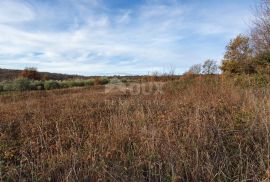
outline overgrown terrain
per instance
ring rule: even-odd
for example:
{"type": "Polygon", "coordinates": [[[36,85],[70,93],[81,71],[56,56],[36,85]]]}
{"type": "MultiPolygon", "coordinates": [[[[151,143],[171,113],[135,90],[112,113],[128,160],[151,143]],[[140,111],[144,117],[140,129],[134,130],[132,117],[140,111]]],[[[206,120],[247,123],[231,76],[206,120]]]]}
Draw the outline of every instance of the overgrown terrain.
{"type": "Polygon", "coordinates": [[[62,180],[75,181],[107,181],[241,181],[270,181],[270,141],[269,131],[270,127],[270,91],[269,86],[259,87],[243,87],[235,86],[229,81],[220,77],[196,77],[166,83],[163,87],[163,93],[150,92],[146,94],[135,94],[119,92],[104,93],[104,86],[95,86],[90,88],[27,92],[18,93],[14,92],[4,94],[0,96],[0,167],[1,171],[0,179],[6,181],[58,181],[62,180]]]}
{"type": "Polygon", "coordinates": [[[160,74],[156,72],[150,76],[119,77],[85,77],[40,73],[34,68],[27,68],[22,71],[0,70],[0,181],[270,181],[270,24],[270,1],[262,0],[249,35],[240,34],[228,43],[221,65],[211,59],[206,60],[203,64],[194,64],[184,75],[176,75],[173,70],[166,74],[160,74]]]}

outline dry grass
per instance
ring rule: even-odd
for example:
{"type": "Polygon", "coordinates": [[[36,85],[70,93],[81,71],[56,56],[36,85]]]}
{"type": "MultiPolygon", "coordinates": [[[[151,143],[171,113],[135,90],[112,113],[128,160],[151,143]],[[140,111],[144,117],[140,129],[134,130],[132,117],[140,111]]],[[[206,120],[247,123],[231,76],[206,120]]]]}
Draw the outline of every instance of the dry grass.
{"type": "Polygon", "coordinates": [[[98,181],[239,181],[255,181],[270,180],[269,158],[270,154],[270,139],[269,135],[270,123],[270,88],[252,89],[240,89],[218,82],[201,80],[185,86],[175,82],[165,85],[163,94],[149,95],[135,95],[116,93],[104,94],[101,88],[60,90],[45,92],[39,92],[13,93],[0,96],[0,149],[1,171],[0,180],[16,181],[20,180],[35,181],[98,181]]]}

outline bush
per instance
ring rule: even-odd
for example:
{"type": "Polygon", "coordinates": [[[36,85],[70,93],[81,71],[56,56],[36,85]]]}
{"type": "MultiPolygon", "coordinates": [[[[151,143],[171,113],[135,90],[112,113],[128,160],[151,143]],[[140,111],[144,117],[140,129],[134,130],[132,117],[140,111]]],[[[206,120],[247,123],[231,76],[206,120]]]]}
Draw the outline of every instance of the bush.
{"type": "Polygon", "coordinates": [[[66,88],[77,87],[81,87],[94,85],[94,80],[66,80],[68,81],[63,81],[59,83],[61,88],[66,88]]]}
{"type": "Polygon", "coordinates": [[[4,88],[2,84],[0,84],[0,92],[4,91],[4,88]]]}
{"type": "Polygon", "coordinates": [[[59,89],[60,88],[60,84],[56,81],[50,80],[49,81],[45,81],[44,86],[45,90],[59,89]]]}
{"type": "Polygon", "coordinates": [[[14,89],[13,90],[13,86],[12,82],[4,82],[3,85],[3,91],[13,91],[14,89]]]}
{"type": "Polygon", "coordinates": [[[120,81],[122,81],[122,83],[127,83],[128,81],[128,80],[124,78],[120,81]]]}
{"type": "Polygon", "coordinates": [[[85,86],[85,81],[83,80],[75,80],[74,83],[74,87],[81,87],[85,86]]]}
{"type": "Polygon", "coordinates": [[[269,81],[267,76],[262,74],[256,74],[253,78],[253,82],[255,86],[260,87],[264,87],[268,85],[269,81]]]}
{"type": "Polygon", "coordinates": [[[35,90],[44,90],[44,83],[41,81],[31,81],[27,79],[23,78],[20,78],[13,81],[8,82],[4,82],[0,84],[0,91],[18,91],[35,90]]]}
{"type": "Polygon", "coordinates": [[[101,77],[103,78],[98,77],[96,78],[95,79],[95,85],[104,85],[109,83],[111,81],[106,77],[101,77]]]}
{"type": "Polygon", "coordinates": [[[235,86],[240,86],[238,87],[246,88],[251,86],[251,83],[250,78],[245,75],[237,75],[233,78],[233,82],[235,86]]]}
{"type": "Polygon", "coordinates": [[[42,81],[32,81],[30,84],[30,89],[33,90],[44,90],[44,82],[42,81]]]}
{"type": "Polygon", "coordinates": [[[249,75],[238,75],[233,78],[234,84],[236,86],[244,88],[253,87],[264,87],[268,85],[269,83],[269,77],[267,75],[263,74],[256,74],[251,76],[249,75]]]}
{"type": "Polygon", "coordinates": [[[65,81],[64,80],[63,85],[68,87],[65,88],[72,87],[80,87],[84,86],[84,81],[78,80],[71,80],[69,81],[65,81]]]}
{"type": "Polygon", "coordinates": [[[64,80],[64,81],[59,82],[60,88],[68,88],[73,87],[73,81],[64,80]]]}
{"type": "Polygon", "coordinates": [[[60,89],[61,88],[67,88],[71,87],[68,81],[63,81],[59,82],[60,89]]]}
{"type": "Polygon", "coordinates": [[[30,81],[28,79],[24,78],[20,78],[16,79],[13,83],[13,89],[11,90],[21,91],[30,90],[30,81]]]}
{"type": "Polygon", "coordinates": [[[101,79],[101,84],[104,85],[109,83],[111,81],[106,77],[105,77],[101,79]]]}
{"type": "Polygon", "coordinates": [[[94,80],[92,79],[88,80],[85,80],[84,82],[84,86],[90,86],[94,85],[94,80]]]}
{"type": "Polygon", "coordinates": [[[259,73],[270,74],[270,52],[264,52],[266,53],[261,53],[254,58],[254,61],[256,65],[256,71],[259,73]]]}
{"type": "Polygon", "coordinates": [[[110,84],[121,84],[122,82],[123,81],[117,78],[113,78],[110,80],[110,84]]]}

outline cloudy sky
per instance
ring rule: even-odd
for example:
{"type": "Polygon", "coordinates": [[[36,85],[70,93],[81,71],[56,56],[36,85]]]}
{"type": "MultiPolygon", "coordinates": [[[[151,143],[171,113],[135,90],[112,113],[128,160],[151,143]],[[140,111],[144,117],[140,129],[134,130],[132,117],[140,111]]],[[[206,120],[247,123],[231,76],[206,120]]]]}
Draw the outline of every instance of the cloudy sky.
{"type": "Polygon", "coordinates": [[[193,64],[200,63],[209,57],[218,61],[221,59],[228,41],[239,33],[247,33],[252,15],[252,11],[259,0],[0,0],[0,68],[22,69],[26,67],[36,67],[41,71],[46,71],[75,74],[92,75],[127,74],[145,74],[155,71],[165,72],[173,68],[179,73],[183,73],[193,64]]]}

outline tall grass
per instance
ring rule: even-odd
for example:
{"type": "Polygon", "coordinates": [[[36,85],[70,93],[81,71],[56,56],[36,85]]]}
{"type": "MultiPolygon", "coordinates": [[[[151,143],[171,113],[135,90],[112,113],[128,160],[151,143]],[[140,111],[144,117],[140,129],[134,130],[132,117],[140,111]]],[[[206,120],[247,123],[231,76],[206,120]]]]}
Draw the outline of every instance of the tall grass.
{"type": "Polygon", "coordinates": [[[100,88],[54,91],[43,93],[38,92],[21,95],[0,96],[0,166],[1,170],[0,179],[10,181],[65,181],[198,181],[255,181],[270,180],[270,141],[269,131],[270,127],[270,91],[268,87],[260,88],[240,88],[217,79],[204,79],[199,77],[187,84],[185,81],[171,82],[163,86],[163,94],[147,95],[134,95],[114,93],[104,94],[100,88]]]}

